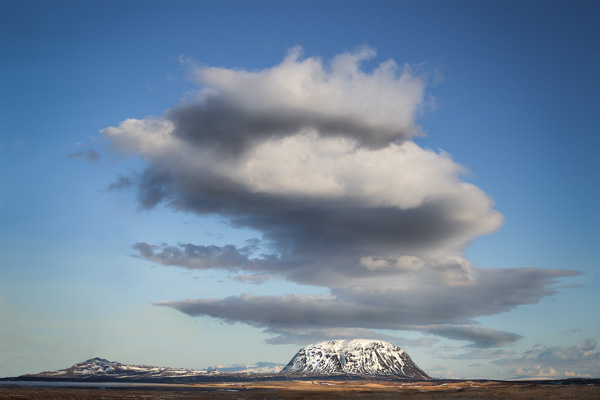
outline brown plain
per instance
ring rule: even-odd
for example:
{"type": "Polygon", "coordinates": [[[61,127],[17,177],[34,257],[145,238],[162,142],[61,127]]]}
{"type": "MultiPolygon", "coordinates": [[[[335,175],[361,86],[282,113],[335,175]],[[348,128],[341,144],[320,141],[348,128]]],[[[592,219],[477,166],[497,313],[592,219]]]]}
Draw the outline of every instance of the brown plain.
{"type": "Polygon", "coordinates": [[[597,380],[583,381],[576,384],[556,384],[541,382],[477,381],[433,381],[411,382],[389,381],[336,381],[317,380],[311,381],[259,382],[180,384],[155,385],[151,388],[142,385],[125,388],[101,388],[13,387],[0,387],[0,399],[23,400],[56,400],[60,399],[89,400],[104,399],[108,400],[125,399],[165,400],[176,399],[232,399],[281,400],[326,399],[418,399],[422,400],[435,399],[542,399],[546,400],[559,399],[595,400],[600,399],[600,385],[597,380]]]}

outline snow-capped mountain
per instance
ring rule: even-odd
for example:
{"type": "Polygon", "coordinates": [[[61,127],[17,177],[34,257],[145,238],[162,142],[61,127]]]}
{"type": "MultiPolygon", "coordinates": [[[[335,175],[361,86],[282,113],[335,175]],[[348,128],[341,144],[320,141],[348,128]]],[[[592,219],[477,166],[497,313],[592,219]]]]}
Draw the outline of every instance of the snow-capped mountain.
{"type": "Polygon", "coordinates": [[[93,358],[86,361],[78,363],[67,369],[42,373],[33,375],[25,375],[28,377],[53,378],[82,378],[99,377],[122,378],[169,378],[188,377],[203,376],[218,373],[217,371],[196,370],[179,368],[159,367],[140,365],[128,365],[110,361],[100,358],[93,358]]]}
{"type": "Polygon", "coordinates": [[[268,374],[279,373],[283,369],[284,365],[275,363],[267,362],[259,362],[253,365],[241,364],[237,364],[229,366],[222,366],[218,365],[209,367],[208,371],[216,370],[225,373],[251,373],[268,374]]]}
{"type": "Polygon", "coordinates": [[[420,369],[402,349],[384,341],[359,339],[353,340],[338,340],[326,341],[307,346],[299,351],[291,360],[282,371],[282,373],[310,373],[327,375],[332,374],[390,375],[418,379],[431,379],[424,371],[420,369]]]}
{"type": "Polygon", "coordinates": [[[261,376],[265,378],[269,376],[277,376],[279,372],[284,375],[298,373],[306,373],[324,375],[344,374],[357,375],[390,376],[419,379],[430,379],[430,377],[413,362],[405,351],[387,342],[374,340],[355,339],[326,341],[311,345],[300,350],[285,367],[272,363],[258,363],[254,365],[236,365],[227,367],[219,366],[203,370],[123,364],[100,358],[94,358],[78,363],[67,369],[24,375],[20,378],[32,379],[37,378],[45,379],[80,380],[114,379],[123,380],[170,380],[180,378],[187,381],[192,380],[236,379],[242,376],[261,376]]]}
{"type": "Polygon", "coordinates": [[[185,378],[208,378],[217,376],[237,374],[275,374],[281,371],[283,365],[272,363],[258,363],[254,365],[217,366],[204,370],[198,370],[179,368],[161,367],[141,365],[131,365],[115,362],[100,358],[93,358],[86,361],[78,363],[67,369],[25,375],[22,377],[33,378],[83,379],[111,378],[124,379],[185,378]]]}

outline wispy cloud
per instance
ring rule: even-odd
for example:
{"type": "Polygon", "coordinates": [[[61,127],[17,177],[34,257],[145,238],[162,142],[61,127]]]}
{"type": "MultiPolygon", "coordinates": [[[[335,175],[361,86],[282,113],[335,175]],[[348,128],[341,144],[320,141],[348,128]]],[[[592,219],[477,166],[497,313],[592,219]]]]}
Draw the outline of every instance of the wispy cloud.
{"type": "Polygon", "coordinates": [[[572,335],[583,332],[581,328],[571,328],[573,329],[564,330],[560,332],[561,334],[572,335]]]}
{"type": "MultiPolygon", "coordinates": [[[[88,161],[93,164],[95,164],[99,163],[102,157],[102,155],[98,152],[92,149],[88,149],[88,150],[74,152],[67,155],[68,158],[79,158],[84,159],[88,161]]],[[[75,145],[79,146],[82,144],[77,144],[75,145]]]]}
{"type": "Polygon", "coordinates": [[[515,350],[499,349],[487,348],[469,349],[465,352],[465,348],[459,348],[457,349],[451,349],[451,351],[445,352],[440,352],[436,354],[437,358],[444,359],[464,359],[462,360],[490,359],[494,360],[502,358],[511,357],[517,354],[515,350]]]}
{"type": "Polygon", "coordinates": [[[275,277],[274,275],[258,274],[240,274],[239,275],[235,275],[232,279],[238,282],[246,283],[261,284],[275,277]]]}
{"type": "Polygon", "coordinates": [[[206,315],[230,322],[245,322],[273,334],[272,343],[304,342],[362,328],[373,336],[377,329],[406,329],[470,342],[475,347],[499,347],[520,339],[519,335],[479,326],[474,318],[503,312],[557,293],[555,286],[562,277],[575,275],[573,271],[517,268],[499,269],[475,268],[462,251],[474,238],[497,231],[504,219],[494,208],[492,200],[479,188],[463,180],[464,169],[445,152],[420,148],[412,139],[422,133],[416,118],[425,107],[426,83],[407,66],[400,66],[390,59],[369,71],[362,70],[361,63],[376,56],[373,49],[362,47],[353,52],[341,54],[327,62],[315,57],[303,58],[301,49],[293,48],[281,64],[260,71],[207,67],[191,63],[192,75],[200,86],[196,98],[173,107],[162,116],[128,120],[102,131],[115,151],[141,156],[147,164],[146,170],[118,179],[113,188],[136,187],[140,208],[150,209],[162,203],[174,209],[201,214],[221,214],[234,227],[247,227],[261,232],[263,238],[245,246],[184,243],[159,245],[140,242],[133,246],[137,256],[155,263],[193,269],[220,269],[232,272],[233,279],[257,282],[267,277],[330,288],[329,296],[290,295],[286,296],[235,296],[224,299],[193,299],[159,303],[192,315],[206,315]]]}

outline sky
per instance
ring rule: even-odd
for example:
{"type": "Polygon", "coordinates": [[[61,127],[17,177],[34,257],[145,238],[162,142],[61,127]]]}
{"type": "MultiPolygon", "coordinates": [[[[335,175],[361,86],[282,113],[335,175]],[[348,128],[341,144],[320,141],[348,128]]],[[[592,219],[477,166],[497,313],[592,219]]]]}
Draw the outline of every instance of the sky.
{"type": "Polygon", "coordinates": [[[288,362],[299,348],[321,340],[363,338],[386,340],[406,350],[420,367],[433,377],[506,379],[600,377],[599,134],[599,4],[591,1],[553,2],[319,2],[1,1],[0,242],[0,377],[60,369],[96,356],[131,364],[195,368],[288,362]]]}

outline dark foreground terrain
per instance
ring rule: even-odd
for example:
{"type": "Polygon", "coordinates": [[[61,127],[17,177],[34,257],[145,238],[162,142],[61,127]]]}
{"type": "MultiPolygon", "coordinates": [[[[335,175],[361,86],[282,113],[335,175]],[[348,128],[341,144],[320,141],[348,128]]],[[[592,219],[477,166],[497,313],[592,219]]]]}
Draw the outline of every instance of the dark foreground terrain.
{"type": "Polygon", "coordinates": [[[600,379],[589,380],[578,380],[521,382],[503,381],[400,381],[367,380],[347,381],[322,380],[197,383],[191,384],[161,384],[153,385],[143,384],[118,387],[103,386],[99,383],[89,388],[38,386],[31,387],[19,386],[0,386],[0,399],[62,400],[131,399],[157,400],[182,399],[283,399],[422,399],[572,399],[600,399],[600,379]]]}

